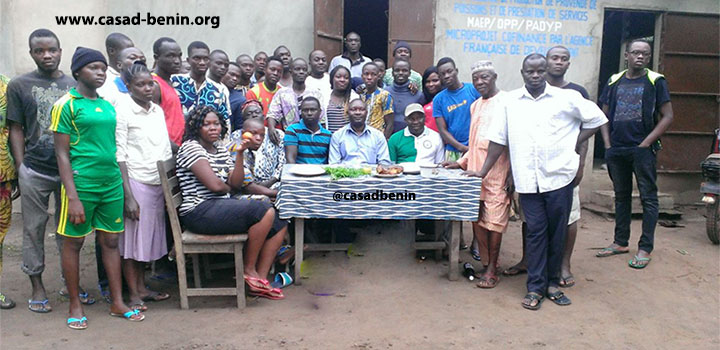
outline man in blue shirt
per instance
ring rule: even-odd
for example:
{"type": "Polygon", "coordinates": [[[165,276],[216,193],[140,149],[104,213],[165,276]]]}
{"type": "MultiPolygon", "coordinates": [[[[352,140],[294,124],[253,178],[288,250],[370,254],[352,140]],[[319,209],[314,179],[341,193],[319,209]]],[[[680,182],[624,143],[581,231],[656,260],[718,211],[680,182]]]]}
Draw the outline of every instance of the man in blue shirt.
{"type": "Polygon", "coordinates": [[[424,95],[416,89],[414,93],[410,88],[411,65],[409,61],[397,58],[392,66],[393,83],[388,85],[385,89],[389,92],[392,98],[393,102],[394,122],[392,134],[404,129],[407,125],[405,121],[404,112],[407,106],[414,103],[423,104],[424,95]]]}
{"type": "Polygon", "coordinates": [[[242,106],[247,99],[241,90],[235,89],[242,75],[242,69],[236,62],[229,62],[228,69],[221,81],[228,88],[229,94],[229,100],[231,108],[231,132],[241,128],[242,128],[243,119],[242,116],[242,106]]]}
{"type": "Polygon", "coordinates": [[[327,164],[328,160],[329,147],[332,133],[320,125],[319,120],[321,112],[319,99],[309,96],[303,99],[300,105],[301,118],[299,122],[291,125],[286,129],[284,138],[285,152],[287,164],[327,164]]]}
{"type": "Polygon", "coordinates": [[[437,69],[445,89],[436,95],[433,100],[433,116],[436,120],[439,132],[445,143],[446,155],[446,161],[457,161],[468,149],[469,133],[471,118],[470,105],[481,96],[471,84],[459,82],[458,71],[452,58],[444,57],[437,62],[437,69]]]}
{"type": "Polygon", "coordinates": [[[390,164],[389,152],[386,140],[382,132],[366,125],[367,111],[365,104],[361,99],[357,98],[349,103],[348,110],[350,123],[335,132],[332,136],[330,145],[329,164],[342,164],[346,163],[357,164],[390,164]]]}

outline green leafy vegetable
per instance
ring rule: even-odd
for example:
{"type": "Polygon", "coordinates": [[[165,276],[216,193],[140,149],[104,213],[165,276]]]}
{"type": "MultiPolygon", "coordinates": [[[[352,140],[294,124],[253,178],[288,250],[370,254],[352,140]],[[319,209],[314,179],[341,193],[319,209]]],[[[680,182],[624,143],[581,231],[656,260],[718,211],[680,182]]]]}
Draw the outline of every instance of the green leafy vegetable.
{"type": "Polygon", "coordinates": [[[326,173],[330,174],[332,180],[336,180],[342,178],[354,178],[370,174],[366,170],[354,168],[340,167],[324,167],[326,173]]]}

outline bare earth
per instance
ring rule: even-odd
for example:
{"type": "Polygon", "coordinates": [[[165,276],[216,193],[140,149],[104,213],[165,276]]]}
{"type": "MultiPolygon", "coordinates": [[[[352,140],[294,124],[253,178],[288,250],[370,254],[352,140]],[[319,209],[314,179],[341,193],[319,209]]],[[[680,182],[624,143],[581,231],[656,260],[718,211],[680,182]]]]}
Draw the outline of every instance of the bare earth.
{"type": "MultiPolygon", "coordinates": [[[[21,216],[15,214],[11,231],[6,239],[1,290],[19,303],[15,309],[0,311],[0,348],[5,349],[209,349],[464,349],[473,347],[513,349],[720,349],[720,249],[705,238],[703,210],[696,207],[684,207],[683,228],[658,227],[653,261],[645,270],[637,271],[627,267],[629,254],[600,259],[593,257],[597,249],[611,243],[613,224],[611,220],[584,211],[573,259],[573,269],[578,284],[565,291],[574,303],[568,307],[559,307],[546,300],[540,311],[524,310],[519,303],[525,292],[525,276],[503,277],[495,290],[481,290],[464,278],[449,283],[446,263],[415,259],[409,227],[399,222],[371,226],[357,238],[352,256],[341,253],[311,255],[307,261],[307,278],[302,286],[287,287],[284,301],[249,300],[246,310],[236,310],[234,298],[190,298],[191,311],[180,311],[176,285],[150,281],[151,287],[171,292],[173,299],[160,303],[150,303],[145,322],[133,323],[108,316],[108,306],[102,301],[85,308],[90,328],[85,331],[73,331],[66,327],[67,303],[56,293],[61,287],[58,258],[53,239],[46,239],[47,266],[44,276],[54,311],[45,315],[28,312],[25,301],[30,295],[30,282],[19,268],[21,257],[21,216]]],[[[519,222],[513,222],[504,237],[500,261],[501,269],[519,260],[521,249],[519,222]]],[[[96,278],[93,248],[88,239],[82,257],[81,283],[97,298],[96,278]]],[[[641,222],[633,219],[631,246],[635,250],[641,222]]],[[[461,251],[461,261],[471,261],[467,251],[461,251]]],[[[466,224],[464,231],[469,242],[470,227],[466,224]]]]}

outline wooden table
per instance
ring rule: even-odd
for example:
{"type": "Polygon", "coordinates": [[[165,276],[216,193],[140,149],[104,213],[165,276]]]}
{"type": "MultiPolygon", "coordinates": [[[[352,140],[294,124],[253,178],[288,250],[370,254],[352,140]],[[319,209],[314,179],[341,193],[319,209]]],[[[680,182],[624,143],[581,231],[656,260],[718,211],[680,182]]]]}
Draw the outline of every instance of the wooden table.
{"type": "MultiPolygon", "coordinates": [[[[437,169],[423,169],[420,175],[403,175],[392,178],[381,178],[370,176],[333,180],[327,175],[309,177],[297,176],[292,173],[292,168],[303,165],[287,164],[283,169],[281,186],[276,203],[281,219],[295,218],[295,284],[301,284],[300,269],[303,259],[304,245],[304,219],[370,219],[411,220],[421,219],[451,221],[451,231],[439,242],[427,242],[423,249],[443,248],[448,250],[449,265],[448,278],[455,281],[458,277],[458,272],[460,229],[462,221],[478,221],[478,216],[481,179],[472,177],[461,176],[461,170],[437,169]],[[352,200],[358,197],[371,197],[367,200],[352,200]],[[387,200],[381,200],[385,194],[387,200]]],[[[314,244],[307,247],[307,251],[346,250],[349,244],[314,244]]]]}

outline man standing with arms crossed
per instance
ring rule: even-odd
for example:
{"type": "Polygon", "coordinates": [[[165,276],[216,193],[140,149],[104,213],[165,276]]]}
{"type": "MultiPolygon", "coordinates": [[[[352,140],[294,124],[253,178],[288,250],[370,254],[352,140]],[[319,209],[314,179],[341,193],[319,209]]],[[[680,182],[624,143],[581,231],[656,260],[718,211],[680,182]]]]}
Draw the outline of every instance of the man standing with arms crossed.
{"type": "Polygon", "coordinates": [[[520,194],[520,202],[524,209],[527,226],[526,246],[528,265],[527,294],[521,303],[525,309],[538,310],[545,296],[558,305],[568,305],[572,302],[559,288],[560,270],[572,200],[573,183],[578,170],[580,145],[595,133],[599,127],[608,121],[595,104],[582,98],[579,94],[551,86],[546,81],[547,60],[540,54],[531,54],[523,60],[521,72],[525,86],[510,92],[506,97],[504,109],[493,121],[488,132],[489,145],[487,158],[477,176],[485,177],[504,150],[509,146],[510,158],[516,191],[520,194]]]}
{"type": "Polygon", "coordinates": [[[654,234],[659,214],[656,179],[656,154],[660,147],[659,137],[667,130],[674,118],[667,83],[663,75],[648,69],[652,51],[651,45],[643,40],[632,40],[626,47],[625,58],[629,69],[611,76],[600,98],[603,110],[611,122],[601,129],[606,152],[605,157],[615,193],[615,230],[613,243],[599,252],[596,256],[601,257],[627,253],[630,235],[632,179],[634,173],[636,179],[643,209],[642,232],[637,253],[628,263],[631,268],[642,269],[649,264],[653,248],[654,234]]]}

